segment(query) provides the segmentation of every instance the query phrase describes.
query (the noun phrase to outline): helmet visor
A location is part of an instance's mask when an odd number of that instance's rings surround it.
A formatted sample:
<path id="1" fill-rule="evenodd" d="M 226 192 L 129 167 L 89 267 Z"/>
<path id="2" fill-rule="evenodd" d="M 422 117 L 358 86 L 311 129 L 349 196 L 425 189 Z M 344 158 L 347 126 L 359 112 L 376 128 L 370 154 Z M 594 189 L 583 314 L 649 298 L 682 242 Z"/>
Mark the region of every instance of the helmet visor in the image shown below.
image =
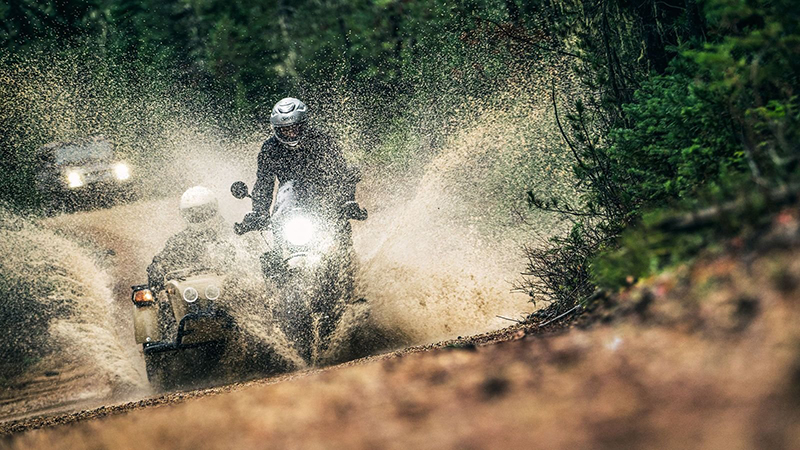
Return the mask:
<path id="1" fill-rule="evenodd" d="M 277 136 L 281 141 L 286 142 L 296 142 L 300 140 L 305 131 L 306 125 L 305 123 L 299 123 L 286 126 L 276 127 L 274 128 Z"/>
<path id="2" fill-rule="evenodd" d="M 214 217 L 217 212 L 216 206 L 211 204 L 204 204 L 206 205 L 195 206 L 190 208 L 182 209 L 181 213 L 185 220 L 190 223 L 199 223 L 204 222 Z"/>

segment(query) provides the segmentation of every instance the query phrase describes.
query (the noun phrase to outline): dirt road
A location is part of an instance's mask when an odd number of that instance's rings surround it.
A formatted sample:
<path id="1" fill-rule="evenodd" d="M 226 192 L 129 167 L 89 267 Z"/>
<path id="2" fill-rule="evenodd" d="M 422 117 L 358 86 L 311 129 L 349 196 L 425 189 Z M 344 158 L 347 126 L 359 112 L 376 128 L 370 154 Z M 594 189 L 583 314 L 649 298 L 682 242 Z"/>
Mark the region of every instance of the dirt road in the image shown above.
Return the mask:
<path id="1" fill-rule="evenodd" d="M 0 421 L 5 422 L 43 415 L 64 413 L 151 397 L 139 345 L 134 344 L 129 286 L 146 281 L 145 268 L 169 236 L 185 226 L 179 214 L 177 195 L 159 200 L 149 200 L 53 217 L 26 228 L 18 237 L 58 267 L 58 273 L 70 273 L 78 282 L 63 283 L 62 277 L 52 282 L 78 295 L 79 310 L 103 313 L 67 321 L 63 333 L 63 360 L 49 357 L 0 390 Z M 510 295 L 511 282 L 504 275 L 509 269 L 497 265 L 503 250 L 482 246 L 490 251 L 477 252 L 476 238 L 435 212 L 441 199 L 432 199 L 428 189 L 420 189 L 412 200 L 388 201 L 385 197 L 367 195 L 381 189 L 366 189 L 362 202 L 370 211 L 370 221 L 354 224 L 359 267 L 359 296 L 369 300 L 373 319 L 380 325 L 398 330 L 410 344 L 421 344 L 503 327 L 509 323 L 497 315 L 517 317 L 531 309 L 524 295 Z M 249 202 L 236 201 L 226 193 L 224 180 L 213 185 L 219 196 L 222 214 L 229 223 L 240 219 L 249 208 Z M 38 262 L 16 255 L 22 275 Z M 33 300 L 48 308 L 52 302 L 45 297 Z M 93 329 L 102 329 L 104 335 L 99 339 Z M 20 253 L 9 245 L 8 254 Z M 437 257 L 418 258 L 420 254 Z"/>
<path id="2" fill-rule="evenodd" d="M 519 448 L 796 448 L 800 442 L 800 319 L 800 243 L 795 226 L 789 239 L 785 235 L 754 250 L 735 249 L 676 270 L 605 301 L 564 328 L 538 329 L 536 325 L 516 326 L 497 333 L 406 350 L 325 369 L 209 390 L 169 395 L 137 403 L 5 425 L 3 431 L 16 433 L 1 444 L 10 448 Z"/>

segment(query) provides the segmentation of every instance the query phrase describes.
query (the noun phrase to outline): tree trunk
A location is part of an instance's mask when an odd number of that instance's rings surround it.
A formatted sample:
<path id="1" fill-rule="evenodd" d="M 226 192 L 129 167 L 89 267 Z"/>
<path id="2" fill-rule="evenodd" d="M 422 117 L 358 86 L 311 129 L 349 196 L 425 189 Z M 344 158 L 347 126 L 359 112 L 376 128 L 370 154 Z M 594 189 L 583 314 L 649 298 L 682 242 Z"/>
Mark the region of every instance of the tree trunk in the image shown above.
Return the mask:
<path id="1" fill-rule="evenodd" d="M 696 0 L 684 0 L 686 9 L 686 14 L 690 38 L 694 39 L 705 40 L 706 36 L 705 30 L 706 24 L 698 6 Z"/>
<path id="2" fill-rule="evenodd" d="M 659 74 L 663 74 L 667 67 L 669 60 L 666 53 L 665 45 L 659 30 L 658 22 L 656 12 L 656 4 L 651 0 L 646 0 L 639 8 L 640 12 L 639 16 L 642 24 L 647 57 L 652 69 Z"/>

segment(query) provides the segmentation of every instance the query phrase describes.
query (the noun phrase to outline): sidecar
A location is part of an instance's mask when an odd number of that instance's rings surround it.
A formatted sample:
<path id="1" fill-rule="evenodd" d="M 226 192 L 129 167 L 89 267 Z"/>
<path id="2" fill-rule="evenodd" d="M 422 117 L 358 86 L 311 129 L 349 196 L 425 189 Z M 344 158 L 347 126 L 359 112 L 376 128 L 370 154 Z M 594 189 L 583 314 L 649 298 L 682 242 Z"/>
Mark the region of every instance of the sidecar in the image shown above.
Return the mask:
<path id="1" fill-rule="evenodd" d="M 136 343 L 142 345 L 149 381 L 156 387 L 162 389 L 181 384 L 185 378 L 208 371 L 209 367 L 217 363 L 224 350 L 225 344 L 233 335 L 233 320 L 220 305 L 224 277 L 216 273 L 200 269 L 183 269 L 166 274 L 163 292 L 154 293 L 148 285 L 132 286 L 132 300 L 135 307 L 133 314 Z"/>

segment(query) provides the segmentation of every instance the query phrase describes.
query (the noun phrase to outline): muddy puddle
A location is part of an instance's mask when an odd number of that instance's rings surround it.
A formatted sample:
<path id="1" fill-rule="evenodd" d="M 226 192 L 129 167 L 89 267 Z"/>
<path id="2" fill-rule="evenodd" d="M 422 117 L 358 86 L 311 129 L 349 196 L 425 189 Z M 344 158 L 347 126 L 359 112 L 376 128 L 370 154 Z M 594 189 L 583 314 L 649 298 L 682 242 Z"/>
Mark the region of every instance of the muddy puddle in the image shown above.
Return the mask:
<path id="1" fill-rule="evenodd" d="M 347 159 L 361 167 L 363 178 L 356 197 L 370 212 L 368 221 L 353 224 L 355 249 L 358 259 L 356 296 L 367 300 L 369 312 L 346 315 L 353 326 L 366 319 L 392 337 L 392 344 L 381 349 L 428 343 L 502 328 L 534 311 L 526 295 L 511 292 L 525 263 L 521 249 L 533 234 L 547 237 L 565 225 L 542 216 L 531 216 L 526 203 L 527 189 L 567 192 L 573 185 L 565 162 L 547 143 L 558 137 L 546 122 L 550 99 L 511 92 L 498 95 L 493 104 L 464 104 L 465 108 L 486 112 L 472 115 L 431 135 L 431 125 L 409 127 L 405 132 L 379 142 L 358 140 L 363 130 L 335 126 L 330 117 L 318 117 L 340 139 Z M 14 345 L 6 345 L 0 399 L 0 420 L 60 409 L 76 409 L 88 402 L 110 403 L 154 395 L 146 379 L 141 347 L 134 343 L 130 286 L 146 282 L 146 267 L 169 237 L 183 228 L 177 201 L 185 188 L 202 183 L 218 196 L 223 218 L 230 226 L 250 209 L 250 202 L 232 199 L 228 186 L 239 179 L 253 186 L 257 153 L 268 131 L 234 137 L 222 135 L 202 117 L 150 117 L 148 112 L 133 125 L 157 121 L 160 125 L 141 150 L 147 164 L 136 165 L 147 188 L 138 201 L 47 217 L 21 218 L 9 213 L 3 213 L 0 273 L 6 296 L 3 320 Z M 256 309 L 243 302 L 239 319 L 244 330 L 272 349 L 286 346 Z M 257 236 L 246 236 L 238 244 L 252 267 L 265 243 Z M 65 117 L 47 132 L 55 138 L 76 134 L 77 124 Z M 70 87 L 66 80 L 56 79 L 42 91 L 55 95 Z M 139 117 L 143 111 L 114 111 L 121 117 Z M 53 117 L 34 115 L 32 122 L 42 125 Z M 236 380 L 238 362 L 232 358 L 230 380 Z M 163 110 L 157 98 L 147 111 Z M 237 358 L 248 358 L 253 353 L 244 348 Z M 262 283 L 256 268 L 251 284 Z M 424 115 L 413 120 L 428 123 L 430 118 Z M 260 297 L 248 294 L 248 303 Z M 178 104 L 168 111 L 182 111 Z"/>

